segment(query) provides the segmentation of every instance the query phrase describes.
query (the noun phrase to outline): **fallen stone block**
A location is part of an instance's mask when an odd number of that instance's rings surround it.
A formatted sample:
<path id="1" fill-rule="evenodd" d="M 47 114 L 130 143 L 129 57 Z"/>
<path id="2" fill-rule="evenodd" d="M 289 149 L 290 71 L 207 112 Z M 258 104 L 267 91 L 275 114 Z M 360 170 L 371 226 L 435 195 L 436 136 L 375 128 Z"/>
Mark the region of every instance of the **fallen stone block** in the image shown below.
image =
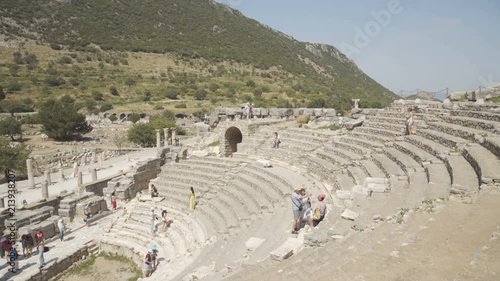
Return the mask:
<path id="1" fill-rule="evenodd" d="M 265 240 L 260 238 L 252 237 L 245 243 L 247 250 L 252 251 L 253 251 L 259 247 Z"/>
<path id="2" fill-rule="evenodd" d="M 348 220 L 354 221 L 358 216 L 359 218 L 359 214 L 355 212 L 348 209 L 345 209 L 343 213 L 341 214 L 341 218 Z"/>
<path id="3" fill-rule="evenodd" d="M 261 159 L 256 161 L 258 165 L 265 168 L 270 167 L 272 167 L 272 165 L 270 161 Z"/>
<path id="4" fill-rule="evenodd" d="M 272 252 L 270 254 L 272 259 L 279 261 L 282 261 L 288 258 L 299 251 L 303 248 L 303 243 L 302 243 L 296 240 L 298 239 L 293 238 L 289 238 L 278 248 Z"/>
<path id="5" fill-rule="evenodd" d="M 344 127 L 349 130 L 353 130 L 355 127 L 359 127 L 362 126 L 364 120 L 362 119 L 355 119 L 344 123 Z"/>
<path id="6" fill-rule="evenodd" d="M 371 191 L 377 193 L 384 193 L 389 191 L 389 185 L 387 184 L 381 184 L 371 183 L 366 187 Z"/>
<path id="7" fill-rule="evenodd" d="M 192 156 L 199 157 L 204 157 L 208 156 L 208 152 L 206 151 L 193 151 L 192 154 Z"/>
<path id="8" fill-rule="evenodd" d="M 347 190 L 336 190 L 336 197 L 341 200 L 350 200 L 351 198 L 351 192 Z"/>

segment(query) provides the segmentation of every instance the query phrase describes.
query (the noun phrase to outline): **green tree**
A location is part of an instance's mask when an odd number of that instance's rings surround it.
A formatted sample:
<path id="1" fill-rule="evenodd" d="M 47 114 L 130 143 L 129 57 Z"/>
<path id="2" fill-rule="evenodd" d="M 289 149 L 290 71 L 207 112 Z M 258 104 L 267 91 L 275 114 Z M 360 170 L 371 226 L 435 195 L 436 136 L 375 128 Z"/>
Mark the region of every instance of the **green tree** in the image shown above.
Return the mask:
<path id="1" fill-rule="evenodd" d="M 59 100 L 50 99 L 41 106 L 38 114 L 40 122 L 43 125 L 45 133 L 51 138 L 58 140 L 73 140 L 79 137 L 83 134 L 90 132 L 92 128 L 86 121 L 84 115 L 77 112 L 77 110 L 74 104 L 64 102 Z"/>
<path id="2" fill-rule="evenodd" d="M 38 119 L 38 114 L 31 114 L 22 118 L 21 122 L 22 124 L 26 124 L 33 128 L 33 124 L 38 124 L 39 120 Z"/>
<path id="3" fill-rule="evenodd" d="M 150 124 L 146 123 L 141 123 L 133 125 L 127 132 L 127 137 L 130 142 L 138 144 L 144 147 L 150 147 L 154 145 L 156 141 L 155 132 L 154 128 Z"/>
<path id="4" fill-rule="evenodd" d="M 200 89 L 195 92 L 194 97 L 197 100 L 203 100 L 205 99 L 207 94 L 206 90 L 202 89 Z"/>
<path id="5" fill-rule="evenodd" d="M 132 122 L 135 123 L 141 119 L 141 118 L 140 114 L 136 113 L 132 113 L 128 116 L 127 120 Z"/>
<path id="6" fill-rule="evenodd" d="M 254 88 L 256 85 L 256 83 L 252 80 L 248 80 L 246 84 L 247 88 L 248 87 Z"/>
<path id="7" fill-rule="evenodd" d="M 26 175 L 26 160 L 31 152 L 23 143 L 14 147 L 11 147 L 8 140 L 0 138 L 0 171 L 3 172 L 9 170 L 13 170 L 17 172 L 17 174 L 21 174 Z"/>
<path id="8" fill-rule="evenodd" d="M 93 96 L 94 100 L 98 101 L 102 101 L 103 99 L 103 94 L 101 92 L 97 91 L 93 91 L 92 94 L 92 98 Z"/>
<path id="9" fill-rule="evenodd" d="M 113 105 L 110 103 L 106 102 L 102 104 L 101 103 L 100 112 L 103 112 L 113 109 Z"/>
<path id="10" fill-rule="evenodd" d="M 20 135 L 21 138 L 22 136 L 22 128 L 21 130 L 22 123 L 11 117 L 8 117 L 1 120 L 0 121 L 0 135 L 5 135 L 9 136 L 13 141 L 15 135 Z"/>

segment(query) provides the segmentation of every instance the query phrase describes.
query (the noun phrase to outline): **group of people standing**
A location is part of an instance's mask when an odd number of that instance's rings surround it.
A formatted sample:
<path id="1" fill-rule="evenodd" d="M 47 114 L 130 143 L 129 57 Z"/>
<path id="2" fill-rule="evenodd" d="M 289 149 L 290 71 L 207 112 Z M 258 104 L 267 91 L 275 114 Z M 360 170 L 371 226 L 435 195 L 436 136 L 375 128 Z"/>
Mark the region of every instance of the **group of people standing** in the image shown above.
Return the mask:
<path id="1" fill-rule="evenodd" d="M 324 218 L 327 210 L 326 204 L 324 201 L 327 195 L 322 194 L 317 197 L 318 201 L 312 209 L 312 205 L 311 198 L 312 194 L 307 195 L 305 188 L 295 190 L 292 194 L 292 204 L 293 218 L 292 229 L 291 233 L 296 235 L 302 226 L 304 218 L 309 226 L 308 231 L 311 231 L 313 227 L 317 226 Z"/>

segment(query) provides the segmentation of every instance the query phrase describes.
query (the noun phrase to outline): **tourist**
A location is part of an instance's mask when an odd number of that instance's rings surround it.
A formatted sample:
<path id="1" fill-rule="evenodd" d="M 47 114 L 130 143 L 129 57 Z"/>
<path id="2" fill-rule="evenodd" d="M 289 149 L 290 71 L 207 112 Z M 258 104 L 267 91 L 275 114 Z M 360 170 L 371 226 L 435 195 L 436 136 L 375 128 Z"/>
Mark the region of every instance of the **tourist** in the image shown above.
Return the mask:
<path id="1" fill-rule="evenodd" d="M 144 260 L 145 264 L 144 265 L 144 277 L 147 277 L 151 276 L 152 270 L 153 270 L 152 263 L 153 262 L 152 257 L 153 259 L 152 254 L 150 249 L 148 249 L 148 251 L 146 255 Z"/>
<path id="2" fill-rule="evenodd" d="M 303 189 L 296 189 L 292 194 L 292 206 L 293 216 L 294 220 L 293 221 L 291 234 L 297 234 L 297 220 L 298 222 L 299 228 L 302 224 L 303 218 L 303 211 L 302 198 L 301 194 Z"/>
<path id="3" fill-rule="evenodd" d="M 190 187 L 189 204 L 189 206 L 190 210 L 194 210 L 195 208 L 195 192 L 193 188 L 194 187 Z"/>
<path id="4" fill-rule="evenodd" d="M 165 208 L 164 207 L 161 214 L 163 226 L 164 231 L 165 230 L 166 230 L 168 225 L 167 214 L 167 209 Z"/>
<path id="5" fill-rule="evenodd" d="M 59 231 L 59 235 L 60 241 L 63 241 L 64 237 L 64 234 L 66 230 L 66 228 L 63 218 L 60 218 L 57 223 L 57 224 Z"/>
<path id="6" fill-rule="evenodd" d="M 21 243 L 23 256 L 24 258 L 27 257 L 28 250 L 27 247 L 27 240 L 26 238 L 28 234 L 23 234 L 21 237 Z"/>
<path id="7" fill-rule="evenodd" d="M 279 135 L 278 132 L 274 132 L 275 136 L 273 143 L 273 148 L 279 148 L 279 144 L 281 143 L 281 140 Z"/>
<path id="8" fill-rule="evenodd" d="M 115 192 L 114 191 L 111 195 L 111 201 L 112 209 L 114 212 L 117 208 L 117 204 Z"/>
<path id="9" fill-rule="evenodd" d="M 151 234 L 155 234 L 155 220 L 158 220 L 158 215 L 157 217 L 155 213 L 154 212 L 154 207 L 151 207 L 150 212 L 151 210 L 150 216 L 151 214 L 150 223 L 150 228 L 151 226 L 150 230 Z"/>
<path id="10" fill-rule="evenodd" d="M 314 228 L 316 226 L 323 220 L 326 213 L 326 209 L 327 207 L 325 202 L 324 201 L 325 197 L 326 199 L 326 195 L 322 194 L 317 197 L 318 198 L 318 202 L 316 203 L 315 208 L 313 224 Z"/>
<path id="11" fill-rule="evenodd" d="M 157 257 L 158 253 L 157 246 L 154 244 L 150 244 L 150 247 L 152 255 L 152 267 L 153 273 L 156 270 L 157 266 Z"/>
<path id="12" fill-rule="evenodd" d="M 412 112 L 412 108 L 411 107 L 407 109 L 407 112 L 405 116 L 406 117 L 405 128 L 406 126 L 405 135 L 411 135 L 412 133 L 413 116 Z"/>
<path id="13" fill-rule="evenodd" d="M 25 238 L 26 240 L 27 255 L 29 258 L 32 254 L 33 249 L 34 245 L 34 241 L 31 233 L 28 233 Z"/>
<path id="14" fill-rule="evenodd" d="M 85 222 L 88 227 L 90 226 L 90 221 L 92 214 L 91 215 L 91 210 L 89 206 L 87 206 L 84 210 L 84 214 L 85 218 L 84 219 Z"/>
<path id="15" fill-rule="evenodd" d="M 9 242 L 8 237 L 9 236 L 2 236 L 1 241 L 1 247 L 4 255 L 7 262 L 8 263 L 10 258 L 9 257 L 10 250 L 12 246 Z"/>
<path id="16" fill-rule="evenodd" d="M 247 102 L 245 106 L 244 110 L 246 117 L 247 121 L 250 122 L 251 108 L 251 106 L 249 102 Z"/>
<path id="17" fill-rule="evenodd" d="M 306 211 L 305 209 L 304 216 L 302 216 L 306 219 L 307 223 L 309 226 L 308 232 L 310 232 L 312 230 L 313 224 L 313 211 L 311 205 L 311 201 L 307 198 L 306 202 L 303 205 L 307 206 Z"/>
<path id="18" fill-rule="evenodd" d="M 39 268 L 45 267 L 43 266 L 45 265 L 44 254 L 45 244 L 44 235 L 41 229 L 37 229 L 35 236 L 35 240 L 37 244 L 37 246 L 39 257 Z"/>
<path id="19" fill-rule="evenodd" d="M 158 191 L 155 185 L 153 185 L 155 184 L 151 185 L 151 196 L 152 198 L 157 197 L 158 197 Z"/>

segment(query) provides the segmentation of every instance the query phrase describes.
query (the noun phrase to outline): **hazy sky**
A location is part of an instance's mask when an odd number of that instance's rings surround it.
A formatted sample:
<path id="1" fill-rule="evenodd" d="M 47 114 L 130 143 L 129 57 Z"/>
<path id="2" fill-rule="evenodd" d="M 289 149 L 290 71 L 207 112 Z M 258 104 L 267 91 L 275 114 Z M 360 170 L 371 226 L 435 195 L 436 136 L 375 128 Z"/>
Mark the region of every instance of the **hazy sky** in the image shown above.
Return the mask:
<path id="1" fill-rule="evenodd" d="M 240 11 L 246 16 L 292 36 L 297 40 L 329 44 L 338 48 L 355 61 L 362 70 L 380 83 L 396 93 L 402 90 L 422 89 L 428 91 L 437 91 L 448 87 L 452 91 L 475 89 L 479 86 L 489 86 L 500 83 L 500 0 L 361 0 L 355 1 L 349 0 L 217 0 Z"/>

